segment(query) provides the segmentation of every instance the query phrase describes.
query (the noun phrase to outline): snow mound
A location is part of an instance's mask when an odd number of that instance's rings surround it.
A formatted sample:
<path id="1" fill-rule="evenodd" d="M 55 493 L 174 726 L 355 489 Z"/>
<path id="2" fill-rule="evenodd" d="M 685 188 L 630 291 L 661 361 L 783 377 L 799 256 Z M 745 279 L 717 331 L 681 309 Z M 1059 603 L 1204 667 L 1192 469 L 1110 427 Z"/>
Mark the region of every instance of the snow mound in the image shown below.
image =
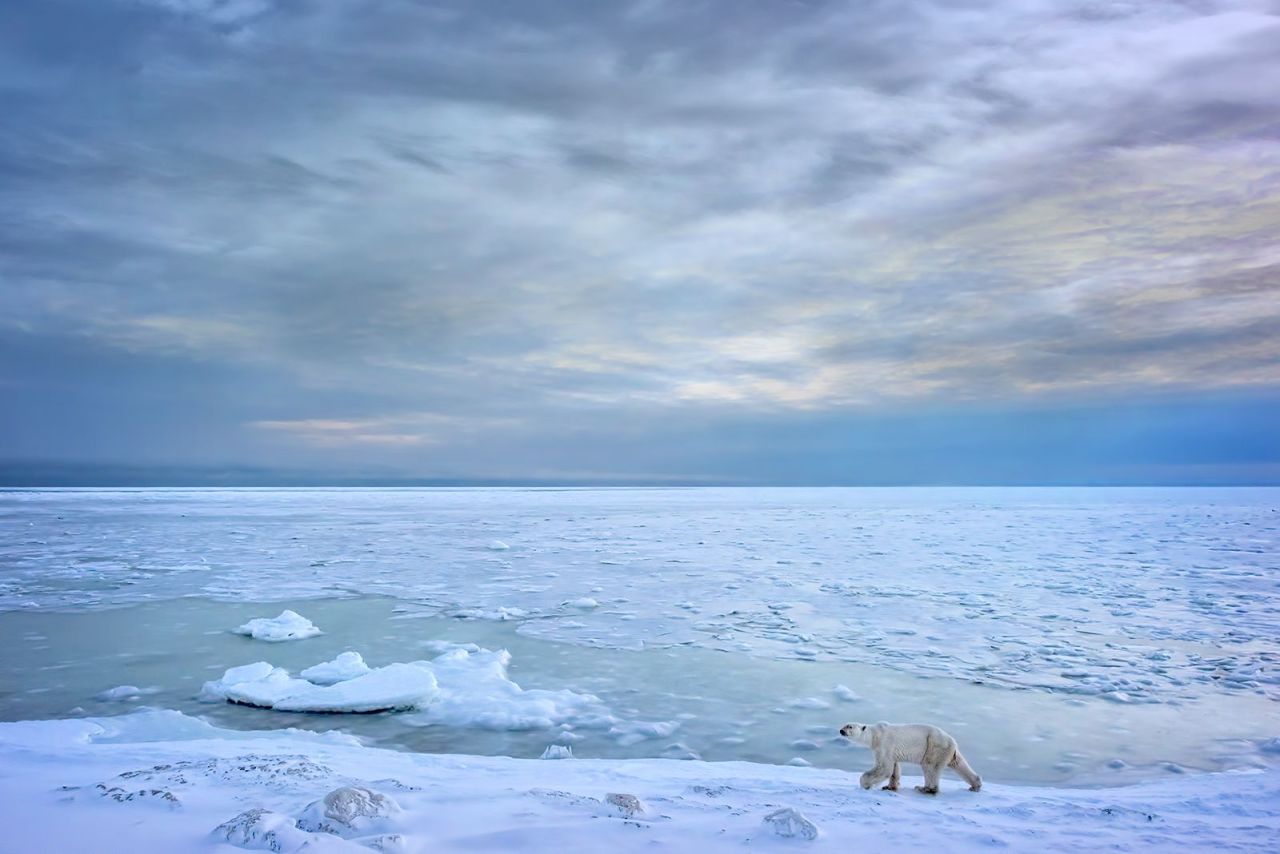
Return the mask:
<path id="1" fill-rule="evenodd" d="M 510 549 L 510 546 L 506 543 L 500 540 L 495 539 L 488 542 L 486 548 L 495 551 L 505 551 Z"/>
<path id="2" fill-rule="evenodd" d="M 291 610 L 286 609 L 276 618 L 258 618 L 252 619 L 235 629 L 235 633 L 248 636 L 258 640 L 270 642 L 281 642 L 309 638 L 323 633 L 311 621 Z"/>
<path id="3" fill-rule="evenodd" d="M 395 663 L 332 685 L 317 685 L 306 680 L 291 677 L 288 672 L 264 661 L 227 670 L 221 679 L 205 683 L 201 693 L 202 698 L 211 700 L 224 699 L 230 702 L 287 712 L 362 713 L 415 709 L 428 703 L 439 693 L 435 677 L 426 662 Z"/>
<path id="4" fill-rule="evenodd" d="M 302 670 L 299 674 L 301 678 L 317 685 L 331 685 L 358 677 L 371 672 L 371 668 L 367 665 L 359 653 L 351 651 L 342 653 L 332 660 Z"/>

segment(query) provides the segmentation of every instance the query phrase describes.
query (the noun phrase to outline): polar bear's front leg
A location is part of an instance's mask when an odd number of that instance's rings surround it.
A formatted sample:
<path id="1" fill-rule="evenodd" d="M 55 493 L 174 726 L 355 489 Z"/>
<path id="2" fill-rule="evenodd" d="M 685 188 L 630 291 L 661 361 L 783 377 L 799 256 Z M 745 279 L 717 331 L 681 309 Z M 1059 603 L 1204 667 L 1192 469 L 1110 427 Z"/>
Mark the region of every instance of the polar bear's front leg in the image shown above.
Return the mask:
<path id="1" fill-rule="evenodd" d="M 880 782 L 890 777 L 893 772 L 890 766 L 882 763 L 878 760 L 876 766 L 861 775 L 860 780 L 862 788 L 866 789 L 870 789 Z"/>
<path id="2" fill-rule="evenodd" d="M 902 777 L 902 767 L 900 763 L 895 762 L 893 765 L 893 771 L 888 778 L 888 782 L 883 787 L 884 791 L 897 791 L 897 786 Z"/>
<path id="3" fill-rule="evenodd" d="M 895 762 L 893 765 L 893 771 L 889 777 L 887 784 L 884 784 L 884 791 L 897 791 L 897 786 L 902 777 L 902 767 L 900 763 Z"/>

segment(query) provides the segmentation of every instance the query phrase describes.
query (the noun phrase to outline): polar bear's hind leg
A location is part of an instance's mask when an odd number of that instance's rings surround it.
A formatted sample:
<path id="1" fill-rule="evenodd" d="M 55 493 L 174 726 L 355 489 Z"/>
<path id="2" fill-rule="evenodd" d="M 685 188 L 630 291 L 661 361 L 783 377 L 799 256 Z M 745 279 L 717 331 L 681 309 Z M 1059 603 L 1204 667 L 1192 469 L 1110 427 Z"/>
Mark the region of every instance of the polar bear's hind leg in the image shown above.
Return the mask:
<path id="1" fill-rule="evenodd" d="M 948 766 L 954 770 L 970 785 L 970 791 L 976 792 L 981 789 L 982 782 L 980 777 L 969 765 L 958 749 Z"/>
<path id="2" fill-rule="evenodd" d="M 925 786 L 917 786 L 917 791 L 927 794 L 937 794 L 942 770 L 951 763 L 956 753 L 955 743 L 952 738 L 938 739 L 932 734 L 926 737 L 925 748 L 920 763 L 924 774 Z"/>

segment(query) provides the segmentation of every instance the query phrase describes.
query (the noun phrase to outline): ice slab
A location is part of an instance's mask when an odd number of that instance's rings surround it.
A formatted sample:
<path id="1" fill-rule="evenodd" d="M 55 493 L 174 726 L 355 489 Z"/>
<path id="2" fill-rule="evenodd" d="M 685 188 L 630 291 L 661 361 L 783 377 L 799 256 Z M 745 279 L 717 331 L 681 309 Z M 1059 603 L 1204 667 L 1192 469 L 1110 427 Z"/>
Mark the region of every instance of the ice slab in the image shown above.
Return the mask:
<path id="1" fill-rule="evenodd" d="M 213 700 L 222 699 L 235 703 L 287 712 L 340 713 L 362 713 L 415 709 L 432 701 L 439 692 L 434 673 L 425 662 L 391 664 L 334 684 L 320 685 L 290 676 L 288 672 L 264 661 L 228 669 L 221 679 L 204 683 L 202 697 Z"/>

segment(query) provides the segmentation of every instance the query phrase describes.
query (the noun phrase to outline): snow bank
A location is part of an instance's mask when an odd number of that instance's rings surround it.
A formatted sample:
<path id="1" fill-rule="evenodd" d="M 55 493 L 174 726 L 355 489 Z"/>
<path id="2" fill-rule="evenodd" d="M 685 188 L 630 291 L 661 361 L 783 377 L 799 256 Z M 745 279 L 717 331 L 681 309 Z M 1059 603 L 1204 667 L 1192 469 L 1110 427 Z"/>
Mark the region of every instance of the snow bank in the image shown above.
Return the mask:
<path id="1" fill-rule="evenodd" d="M 294 731 L 245 733 L 218 729 L 173 713 L 141 712 L 117 718 L 0 723 L 0 802 L 5 834 L 0 847 L 14 851 L 93 851 L 97 854 L 178 854 L 215 850 L 325 851 L 538 852 L 671 850 L 713 854 L 756 851 L 1017 850 L 1160 852 L 1174 850 L 1261 850 L 1280 834 L 1280 771 L 1198 775 L 1118 789 L 1059 789 L 989 784 L 977 795 L 949 776 L 936 798 L 911 791 L 918 778 L 905 778 L 902 792 L 863 791 L 849 772 L 728 762 L 579 759 L 559 762 L 387 751 Z M 206 737 L 164 740 L 173 731 L 204 732 Z M 108 742 L 93 735 L 116 732 Z"/>
<path id="2" fill-rule="evenodd" d="M 286 609 L 276 618 L 255 618 L 235 629 L 235 633 L 270 642 L 281 642 L 309 638 L 323 633 L 311 621 L 291 610 Z"/>

